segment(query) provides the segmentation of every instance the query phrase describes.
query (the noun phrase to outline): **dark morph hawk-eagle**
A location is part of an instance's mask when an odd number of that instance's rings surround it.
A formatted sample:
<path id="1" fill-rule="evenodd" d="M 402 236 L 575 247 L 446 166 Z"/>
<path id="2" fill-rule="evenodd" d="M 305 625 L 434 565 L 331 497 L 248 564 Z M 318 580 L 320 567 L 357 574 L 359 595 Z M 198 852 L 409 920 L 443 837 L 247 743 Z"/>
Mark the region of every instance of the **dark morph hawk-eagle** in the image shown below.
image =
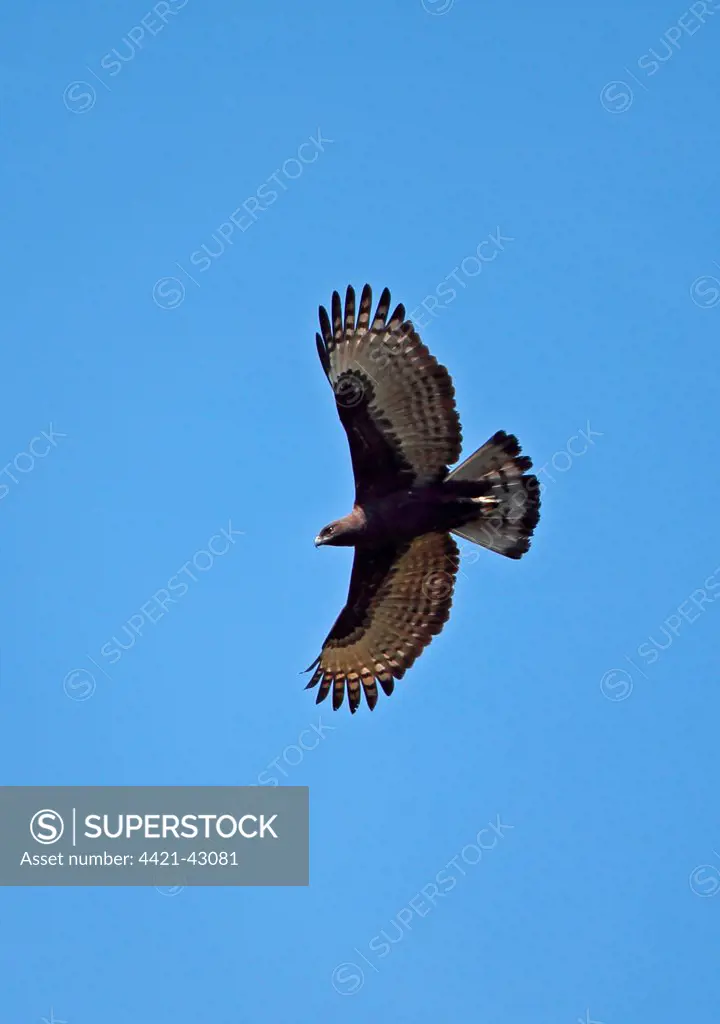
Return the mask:
<path id="1" fill-rule="evenodd" d="M 377 682 L 387 695 L 448 619 L 459 556 L 452 533 L 515 560 L 525 553 L 539 517 L 538 478 L 526 474 L 533 464 L 521 452 L 516 436 L 500 431 L 452 471 L 448 469 L 460 456 L 462 435 L 451 378 L 422 342 L 400 304 L 390 313 L 390 292 L 385 288 L 372 317 L 372 291 L 365 285 L 357 314 L 354 288 L 347 288 L 344 312 L 339 294 L 333 292 L 330 317 L 322 305 L 319 310 L 321 333 L 316 335 L 319 357 L 335 396 L 338 413 L 348 437 L 355 481 L 355 502 L 351 513 L 323 528 L 315 540 L 316 545 L 354 546 L 355 552 L 347 602 L 324 642 L 321 653 L 307 671 L 315 670 L 307 688 L 319 685 L 318 704 L 332 690 L 332 708 L 340 708 L 347 688 L 351 713 L 357 711 L 363 690 L 371 710 L 378 700 Z"/>

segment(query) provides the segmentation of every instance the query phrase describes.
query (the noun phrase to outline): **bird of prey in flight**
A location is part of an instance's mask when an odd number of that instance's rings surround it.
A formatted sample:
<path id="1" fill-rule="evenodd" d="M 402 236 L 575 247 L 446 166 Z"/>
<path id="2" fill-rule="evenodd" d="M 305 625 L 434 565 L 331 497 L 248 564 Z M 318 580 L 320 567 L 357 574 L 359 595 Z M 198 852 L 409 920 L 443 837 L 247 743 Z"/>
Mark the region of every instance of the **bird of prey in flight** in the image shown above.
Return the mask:
<path id="1" fill-rule="evenodd" d="M 450 374 L 427 350 L 400 304 L 390 313 L 390 291 L 385 288 L 372 315 L 372 290 L 365 284 L 356 315 L 355 291 L 348 286 L 344 309 L 338 292 L 333 292 L 330 316 L 324 306 L 319 308 L 321 333 L 316 335 L 318 354 L 334 394 L 338 414 L 348 437 L 355 482 L 353 511 L 320 530 L 314 545 L 353 546 L 355 551 L 347 602 L 325 640 L 307 688 L 319 685 L 317 704 L 332 691 L 332 709 L 340 708 L 347 688 L 350 710 L 356 712 L 363 692 L 371 710 L 378 700 L 378 682 L 387 696 L 448 619 L 460 554 L 451 533 L 515 560 L 527 551 L 540 514 L 538 478 L 526 474 L 533 464 L 521 451 L 516 436 L 499 431 L 451 472 L 448 468 L 460 458 L 462 434 Z"/>

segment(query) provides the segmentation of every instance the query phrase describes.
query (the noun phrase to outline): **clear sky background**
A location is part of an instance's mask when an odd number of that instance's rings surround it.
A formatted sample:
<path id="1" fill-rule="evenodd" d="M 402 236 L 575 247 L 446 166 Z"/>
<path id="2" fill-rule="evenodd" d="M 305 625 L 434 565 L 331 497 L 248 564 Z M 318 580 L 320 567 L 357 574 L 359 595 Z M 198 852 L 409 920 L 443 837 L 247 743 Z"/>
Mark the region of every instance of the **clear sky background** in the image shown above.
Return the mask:
<path id="1" fill-rule="evenodd" d="M 404 0 L 165 4 L 119 3 L 29 1 L 6 10 L 0 39 L 3 159 L 1 516 L 3 557 L 0 777 L 7 784 L 254 784 L 275 779 L 311 787 L 311 885 L 307 888 L 187 888 L 170 898 L 151 888 L 11 888 L 0 890 L 0 1024 L 58 1019 L 74 1024 L 191 1021 L 476 1021 L 491 1024 L 662 1023 L 717 1018 L 720 857 L 717 640 L 720 624 L 717 441 L 720 328 L 717 101 L 720 78 L 720 3 L 515 4 Z M 336 289 L 367 282 L 421 313 L 422 336 L 455 381 L 467 453 L 500 428 L 517 433 L 546 486 L 533 549 L 518 563 L 481 551 L 465 560 L 449 625 L 375 712 L 317 709 L 302 677 L 345 599 L 351 553 L 312 547 L 317 529 L 350 509 L 353 491 L 347 444 L 314 348 L 317 309 Z M 112 666 L 101 650 L 143 606 L 228 523 L 242 534 Z M 468 844 L 499 817 L 502 835 L 477 865 Z M 432 906 L 420 894 L 442 871 L 456 880 Z M 314 749 L 295 753 L 314 725 L 324 734 Z M 457 297 L 432 303 L 454 274 Z"/>

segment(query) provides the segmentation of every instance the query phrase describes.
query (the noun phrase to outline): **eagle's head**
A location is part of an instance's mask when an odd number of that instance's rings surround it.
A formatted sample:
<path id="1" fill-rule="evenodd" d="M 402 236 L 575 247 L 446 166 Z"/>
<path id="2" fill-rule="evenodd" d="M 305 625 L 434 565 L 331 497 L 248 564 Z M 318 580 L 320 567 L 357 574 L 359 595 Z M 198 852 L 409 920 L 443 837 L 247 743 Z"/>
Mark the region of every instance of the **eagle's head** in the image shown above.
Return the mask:
<path id="1" fill-rule="evenodd" d="M 359 533 L 363 530 L 363 525 L 355 514 L 351 514 L 335 521 L 324 527 L 316 537 L 314 543 L 316 547 L 323 546 L 355 546 L 358 540 Z"/>

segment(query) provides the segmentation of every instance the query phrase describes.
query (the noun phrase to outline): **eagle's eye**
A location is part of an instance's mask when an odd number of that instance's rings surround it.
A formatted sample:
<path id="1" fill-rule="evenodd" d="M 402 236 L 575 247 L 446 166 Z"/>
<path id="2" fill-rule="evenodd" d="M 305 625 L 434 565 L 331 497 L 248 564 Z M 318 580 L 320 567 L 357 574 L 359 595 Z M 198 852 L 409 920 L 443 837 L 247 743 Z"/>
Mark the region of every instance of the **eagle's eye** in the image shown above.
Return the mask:
<path id="1" fill-rule="evenodd" d="M 324 533 L 327 536 L 331 536 L 334 534 L 335 530 L 334 526 L 330 526 L 326 527 Z"/>

